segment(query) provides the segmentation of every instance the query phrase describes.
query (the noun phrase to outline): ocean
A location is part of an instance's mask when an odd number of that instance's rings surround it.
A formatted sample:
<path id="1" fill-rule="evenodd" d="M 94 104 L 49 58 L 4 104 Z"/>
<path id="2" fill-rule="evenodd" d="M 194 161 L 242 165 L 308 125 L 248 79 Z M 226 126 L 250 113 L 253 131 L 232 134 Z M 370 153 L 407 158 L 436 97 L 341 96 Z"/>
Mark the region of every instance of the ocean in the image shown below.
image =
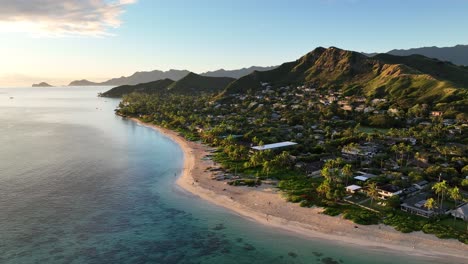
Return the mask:
<path id="1" fill-rule="evenodd" d="M 183 166 L 183 154 L 178 145 L 157 132 L 115 115 L 114 111 L 119 100 L 97 97 L 98 92 L 103 92 L 111 87 L 54 87 L 50 88 L 0 88 L 0 264 L 52 263 L 300 263 L 345 264 L 388 263 L 444 263 L 439 259 L 424 258 L 376 249 L 370 249 L 319 238 L 309 239 L 255 223 L 234 213 L 208 203 L 178 188 L 175 182 Z"/>

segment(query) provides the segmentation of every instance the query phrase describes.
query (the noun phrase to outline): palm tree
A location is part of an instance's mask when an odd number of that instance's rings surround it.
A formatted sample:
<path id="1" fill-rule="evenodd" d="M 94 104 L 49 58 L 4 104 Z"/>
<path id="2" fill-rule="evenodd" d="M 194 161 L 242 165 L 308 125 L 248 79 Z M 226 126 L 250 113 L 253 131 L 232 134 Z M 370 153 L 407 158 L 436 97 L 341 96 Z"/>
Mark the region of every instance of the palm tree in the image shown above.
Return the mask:
<path id="1" fill-rule="evenodd" d="M 367 193 L 368 195 L 371 199 L 371 203 L 370 205 L 372 206 L 374 199 L 378 199 L 379 195 L 376 183 L 375 182 L 368 184 L 368 189 Z"/>
<path id="2" fill-rule="evenodd" d="M 345 177 L 346 181 L 346 186 L 348 186 L 348 182 L 349 176 L 350 178 L 353 174 L 352 167 L 350 164 L 346 164 L 346 166 L 345 164 L 341 170 L 341 174 Z"/>
<path id="3" fill-rule="evenodd" d="M 232 134 L 228 135 L 222 142 L 222 145 L 225 146 L 231 145 L 234 144 L 235 139 L 233 135 Z"/>
<path id="4" fill-rule="evenodd" d="M 407 145 L 403 144 L 405 143 L 401 143 L 397 145 L 393 145 L 391 149 L 395 154 L 395 158 L 399 161 L 401 166 L 403 166 L 404 156 L 406 152 L 409 156 L 409 152 L 411 151 L 411 146 Z M 398 160 L 398 154 L 400 154 L 400 158 Z M 409 157 L 408 158 L 409 160 Z"/>
<path id="5" fill-rule="evenodd" d="M 457 207 L 458 203 L 458 201 L 462 199 L 462 197 L 458 188 L 458 187 L 455 186 L 455 187 L 449 190 L 450 196 L 455 202 L 455 208 Z M 455 215 L 454 213 L 454 215 L 454 222 L 456 218 Z"/>
<path id="6" fill-rule="evenodd" d="M 330 183 L 328 179 L 325 179 L 318 187 L 316 190 L 318 194 L 322 196 L 322 197 L 326 197 L 326 195 L 330 192 L 331 188 L 331 187 Z"/>
<path id="7" fill-rule="evenodd" d="M 462 199 L 462 197 L 460 193 L 459 188 L 455 186 L 455 187 L 449 190 L 450 195 L 450 199 L 451 197 L 455 202 L 455 207 L 459 206 L 458 205 L 458 201 Z"/>
<path id="8" fill-rule="evenodd" d="M 350 143 L 344 146 L 343 149 L 343 150 L 347 152 L 351 152 L 357 149 L 360 146 L 356 143 L 352 142 L 353 143 Z"/>
<path id="9" fill-rule="evenodd" d="M 263 164 L 263 166 L 262 170 L 265 174 L 266 172 L 267 179 L 271 170 L 271 162 L 267 161 L 266 160 Z"/>
<path id="10" fill-rule="evenodd" d="M 395 153 L 395 160 L 398 161 L 398 145 L 394 145 L 391 147 L 391 151 Z"/>
<path id="11" fill-rule="evenodd" d="M 427 209 L 432 210 L 435 208 L 437 208 L 437 202 L 432 198 L 428 198 L 430 199 L 427 199 L 424 205 Z"/>
<path id="12" fill-rule="evenodd" d="M 448 190 L 448 188 L 445 180 L 441 181 L 443 182 L 439 182 L 435 184 L 434 185 L 432 188 L 438 196 L 438 199 L 439 209 L 443 209 L 443 205 L 444 197 L 445 194 Z"/>
<path id="13" fill-rule="evenodd" d="M 406 145 L 405 149 L 407 157 L 406 164 L 407 167 L 409 162 L 410 156 L 411 151 L 412 153 L 412 147 L 410 145 Z"/>
<path id="14" fill-rule="evenodd" d="M 444 155 L 445 162 L 447 162 L 447 156 L 450 152 L 450 148 L 448 146 L 442 145 L 444 146 L 437 146 L 436 148 L 438 152 Z"/>
<path id="15" fill-rule="evenodd" d="M 291 161 L 289 152 L 285 151 L 282 152 L 282 153 L 276 156 L 273 160 L 274 164 L 279 167 L 287 167 L 291 165 Z"/>

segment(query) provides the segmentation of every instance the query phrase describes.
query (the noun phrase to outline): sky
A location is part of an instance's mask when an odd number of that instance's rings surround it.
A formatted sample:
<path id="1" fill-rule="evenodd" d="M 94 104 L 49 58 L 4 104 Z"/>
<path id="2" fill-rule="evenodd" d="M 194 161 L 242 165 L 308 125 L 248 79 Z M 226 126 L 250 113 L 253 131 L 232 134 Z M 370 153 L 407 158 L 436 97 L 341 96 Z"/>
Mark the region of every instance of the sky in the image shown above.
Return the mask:
<path id="1" fill-rule="evenodd" d="M 0 86 L 29 86 L 35 82 L 47 81 L 54 85 L 63 85 L 77 79 L 103 81 L 111 78 L 130 75 L 137 71 L 184 69 L 199 73 L 222 68 L 233 69 L 252 66 L 270 66 L 297 59 L 318 46 L 326 47 L 333 46 L 345 49 L 367 52 L 384 52 L 397 48 L 402 49 L 426 46 L 453 46 L 459 44 L 468 44 L 468 0 L 238 0 L 0 0 Z"/>

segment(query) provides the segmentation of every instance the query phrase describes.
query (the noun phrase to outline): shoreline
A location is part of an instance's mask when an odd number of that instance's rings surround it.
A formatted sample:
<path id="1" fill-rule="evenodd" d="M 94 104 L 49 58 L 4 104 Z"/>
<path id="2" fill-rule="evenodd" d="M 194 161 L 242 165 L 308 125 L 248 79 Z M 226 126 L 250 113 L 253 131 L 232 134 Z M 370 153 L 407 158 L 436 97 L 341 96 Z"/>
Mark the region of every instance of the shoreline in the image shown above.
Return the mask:
<path id="1" fill-rule="evenodd" d="M 405 234 L 397 231 L 392 227 L 381 224 L 368 226 L 356 224 L 348 220 L 321 214 L 322 208 L 305 208 L 293 203 L 288 202 L 282 198 L 278 190 L 273 186 L 263 185 L 258 188 L 248 187 L 231 186 L 222 181 L 213 180 L 209 177 L 210 173 L 205 169 L 216 164 L 210 160 L 202 160 L 209 152 L 210 148 L 202 144 L 188 141 L 174 131 L 143 122 L 136 118 L 127 118 L 141 125 L 155 130 L 172 140 L 180 146 L 184 155 L 184 166 L 181 174 L 176 181 L 176 185 L 186 191 L 202 199 L 227 209 L 245 218 L 273 228 L 279 228 L 295 235 L 310 239 L 322 239 L 344 245 L 370 249 L 389 253 L 398 252 L 413 256 L 426 257 L 443 261 L 449 263 L 468 263 L 468 246 L 454 239 L 440 239 L 431 234 L 425 234 L 421 231 Z"/>

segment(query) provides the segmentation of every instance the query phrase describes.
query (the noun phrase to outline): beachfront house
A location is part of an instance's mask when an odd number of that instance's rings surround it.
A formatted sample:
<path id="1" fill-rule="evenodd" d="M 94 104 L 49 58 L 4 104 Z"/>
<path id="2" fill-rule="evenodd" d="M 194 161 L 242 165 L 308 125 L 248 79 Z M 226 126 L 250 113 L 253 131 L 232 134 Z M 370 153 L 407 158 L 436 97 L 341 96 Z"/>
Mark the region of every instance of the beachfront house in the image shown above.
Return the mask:
<path id="1" fill-rule="evenodd" d="M 378 192 L 379 195 L 381 199 L 385 200 L 390 197 L 401 194 L 403 192 L 397 186 L 389 184 L 385 185 L 384 185 L 377 188 Z"/>
<path id="2" fill-rule="evenodd" d="M 432 210 L 430 210 L 423 205 L 426 203 L 426 200 L 421 200 L 413 204 L 409 203 L 405 203 L 401 204 L 401 210 L 406 212 L 421 216 L 428 218 L 433 216 L 436 213 Z"/>

